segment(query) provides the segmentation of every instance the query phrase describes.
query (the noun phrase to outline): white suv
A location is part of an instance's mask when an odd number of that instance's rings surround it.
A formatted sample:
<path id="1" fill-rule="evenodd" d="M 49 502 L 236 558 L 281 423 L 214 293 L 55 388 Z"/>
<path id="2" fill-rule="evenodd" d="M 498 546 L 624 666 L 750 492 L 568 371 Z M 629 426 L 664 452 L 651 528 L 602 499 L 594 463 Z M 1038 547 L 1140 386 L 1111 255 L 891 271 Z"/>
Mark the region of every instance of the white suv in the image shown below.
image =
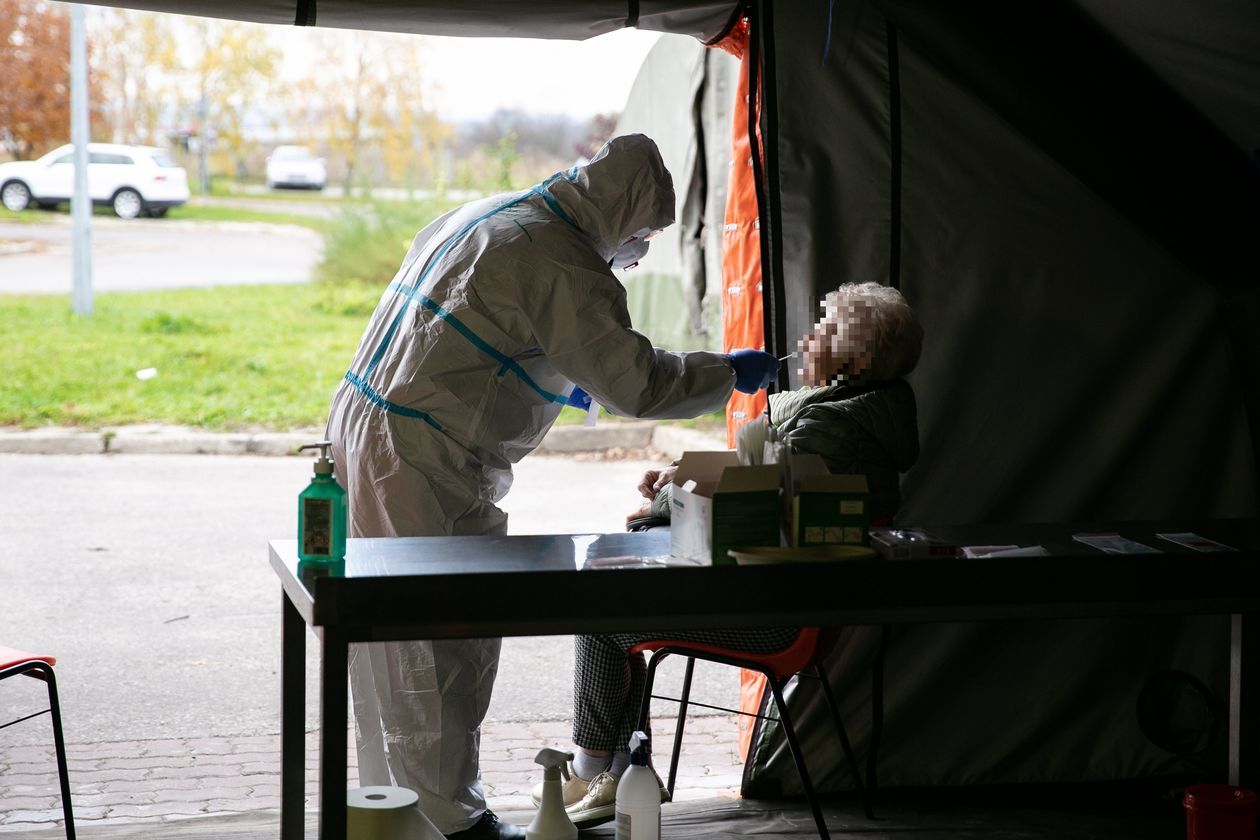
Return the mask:
<path id="1" fill-rule="evenodd" d="M 163 149 L 154 147 L 96 143 L 88 143 L 88 192 L 94 204 L 111 206 L 117 216 L 130 219 L 145 213 L 154 217 L 163 216 L 169 208 L 183 205 L 189 197 L 187 174 Z M 31 205 L 48 208 L 70 200 L 74 191 L 74 146 L 65 145 L 33 161 L 17 161 L 0 164 L 0 204 L 12 211 L 21 211 Z"/>

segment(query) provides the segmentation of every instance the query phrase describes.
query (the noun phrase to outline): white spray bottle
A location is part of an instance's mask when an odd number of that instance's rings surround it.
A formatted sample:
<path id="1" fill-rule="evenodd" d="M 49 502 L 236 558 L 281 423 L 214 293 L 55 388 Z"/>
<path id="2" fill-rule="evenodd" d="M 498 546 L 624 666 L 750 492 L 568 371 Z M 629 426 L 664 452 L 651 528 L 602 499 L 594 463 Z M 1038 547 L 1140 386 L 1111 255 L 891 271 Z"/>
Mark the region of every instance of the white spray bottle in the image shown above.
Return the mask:
<path id="1" fill-rule="evenodd" d="M 649 738 L 643 731 L 635 731 L 629 740 L 630 764 L 618 783 L 615 796 L 616 840 L 659 840 L 661 817 L 661 792 L 657 778 L 650 766 Z"/>
<path id="2" fill-rule="evenodd" d="M 545 769 L 541 804 L 536 815 L 526 830 L 526 840 L 577 840 L 578 830 L 566 812 L 563 800 L 561 778 L 568 779 L 567 763 L 573 760 L 574 754 L 544 747 L 536 756 L 535 761 Z"/>

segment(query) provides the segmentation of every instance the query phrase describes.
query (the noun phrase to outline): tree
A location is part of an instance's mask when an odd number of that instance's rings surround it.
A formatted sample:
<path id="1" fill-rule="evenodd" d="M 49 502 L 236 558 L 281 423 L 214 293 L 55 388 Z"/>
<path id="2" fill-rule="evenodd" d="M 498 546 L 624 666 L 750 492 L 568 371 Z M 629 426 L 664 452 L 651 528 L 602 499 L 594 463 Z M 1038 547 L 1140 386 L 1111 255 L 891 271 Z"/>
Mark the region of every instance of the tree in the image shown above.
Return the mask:
<path id="1" fill-rule="evenodd" d="M 90 26 L 90 42 L 93 48 L 92 76 L 98 90 L 102 125 L 96 135 L 123 143 L 160 144 L 164 139 L 163 123 L 174 119 L 173 94 L 174 78 L 178 70 L 177 43 L 171 17 L 167 15 L 119 9 L 99 9 Z"/>
<path id="2" fill-rule="evenodd" d="M 348 193 L 364 176 L 364 169 L 378 161 L 386 178 L 411 186 L 440 165 L 439 151 L 450 130 L 425 106 L 420 83 L 424 70 L 416 36 L 378 33 L 312 31 L 316 55 L 338 57 L 310 69 L 310 76 L 295 83 L 285 97 L 291 103 L 289 121 L 295 132 L 314 134 L 344 168 L 343 181 Z"/>
<path id="3" fill-rule="evenodd" d="M 186 19 L 188 42 L 196 45 L 187 59 L 180 61 L 188 83 L 181 106 L 184 119 L 196 124 L 200 142 L 205 144 L 220 143 L 234 154 L 243 147 L 245 114 L 254 102 L 264 100 L 281 53 L 271 42 L 265 28 L 255 24 L 193 17 Z"/>
<path id="4" fill-rule="evenodd" d="M 0 142 L 9 153 L 19 159 L 30 158 L 68 140 L 70 132 L 70 18 L 66 5 L 38 0 L 0 0 L 0 98 Z"/>

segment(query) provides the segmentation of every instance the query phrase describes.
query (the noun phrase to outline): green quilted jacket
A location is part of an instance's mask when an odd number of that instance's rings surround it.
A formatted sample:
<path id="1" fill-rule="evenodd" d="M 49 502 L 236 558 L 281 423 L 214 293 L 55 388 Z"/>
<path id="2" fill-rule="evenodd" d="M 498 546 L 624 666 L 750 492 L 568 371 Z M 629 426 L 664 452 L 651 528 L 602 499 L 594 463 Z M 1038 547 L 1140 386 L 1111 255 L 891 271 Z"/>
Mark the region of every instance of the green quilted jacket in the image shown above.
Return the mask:
<path id="1" fill-rule="evenodd" d="M 871 518 L 890 519 L 900 506 L 899 475 L 914 464 L 919 454 L 916 402 L 911 387 L 902 379 L 886 383 L 846 384 L 801 389 L 769 395 L 770 421 L 795 453 L 812 453 L 821 456 L 832 474 L 866 474 L 871 497 Z M 651 507 L 652 515 L 667 519 L 670 515 L 671 488 L 667 484 L 656 496 Z"/>
<path id="2" fill-rule="evenodd" d="M 906 381 L 900 379 L 885 383 L 845 384 L 800 389 L 770 395 L 770 421 L 794 453 L 813 453 L 821 456 L 832 473 L 865 474 L 870 489 L 872 518 L 890 518 L 900 506 L 899 475 L 914 464 L 919 454 L 916 404 L 913 391 Z"/>

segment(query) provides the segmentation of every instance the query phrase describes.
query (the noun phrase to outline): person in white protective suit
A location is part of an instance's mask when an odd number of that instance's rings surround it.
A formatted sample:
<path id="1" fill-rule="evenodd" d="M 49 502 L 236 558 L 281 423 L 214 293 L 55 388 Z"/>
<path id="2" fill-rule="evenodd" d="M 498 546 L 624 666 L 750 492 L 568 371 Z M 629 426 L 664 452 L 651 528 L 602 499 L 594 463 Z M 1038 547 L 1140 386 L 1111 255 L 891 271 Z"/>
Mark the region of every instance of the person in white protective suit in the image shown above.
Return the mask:
<path id="1" fill-rule="evenodd" d="M 420 231 L 366 328 L 350 369 L 333 398 L 328 427 L 337 474 L 349 493 L 350 537 L 506 534 L 507 516 L 495 505 L 510 488 L 512 465 L 538 446 L 565 403 L 586 406 L 592 398 L 615 415 L 640 418 L 689 418 L 721 408 L 735 387 L 749 393 L 766 387 L 779 368 L 774 356 L 752 349 L 726 353 L 661 351 L 631 328 L 624 289 L 609 268 L 631 266 L 646 252 L 648 236 L 673 222 L 675 202 L 671 178 L 653 141 L 641 134 L 613 138 L 588 164 L 557 174 L 533 189 L 477 200 L 445 214 Z M 421 810 L 448 837 L 471 840 L 525 837 L 522 829 L 500 822 L 486 806 L 478 764 L 479 726 L 488 707 L 500 650 L 500 639 L 384 643 L 353 645 L 350 664 L 361 785 L 399 785 L 419 792 Z"/>

